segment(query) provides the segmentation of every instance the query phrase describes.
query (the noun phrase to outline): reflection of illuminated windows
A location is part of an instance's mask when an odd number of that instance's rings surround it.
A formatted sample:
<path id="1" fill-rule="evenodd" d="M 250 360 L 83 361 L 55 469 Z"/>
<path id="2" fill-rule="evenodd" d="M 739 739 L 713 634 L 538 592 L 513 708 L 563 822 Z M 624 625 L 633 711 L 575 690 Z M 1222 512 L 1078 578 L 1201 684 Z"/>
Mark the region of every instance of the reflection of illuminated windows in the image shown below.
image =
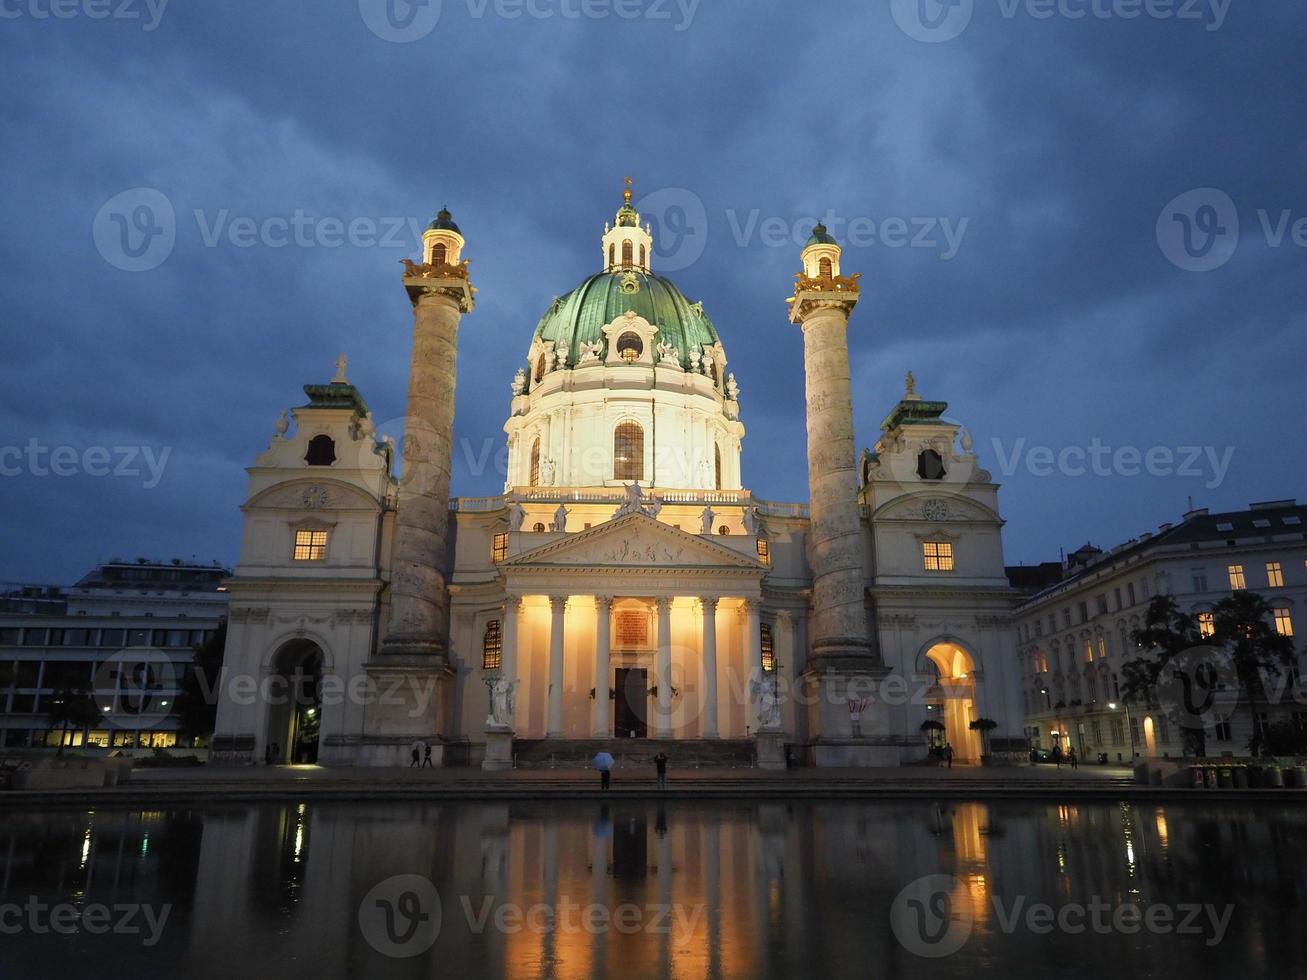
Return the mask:
<path id="1" fill-rule="evenodd" d="M 1200 635 L 1205 638 L 1211 637 L 1215 634 L 1214 615 L 1212 611 L 1202 611 L 1197 614 L 1197 619 Z"/>
<path id="2" fill-rule="evenodd" d="M 925 571 L 954 571 L 954 559 L 952 546 L 951 542 L 923 542 L 923 562 Z"/>
<path id="3" fill-rule="evenodd" d="M 323 530 L 300 529 L 295 532 L 294 550 L 293 557 L 294 561 L 308 561 L 321 560 L 325 558 L 327 542 L 327 532 Z"/>

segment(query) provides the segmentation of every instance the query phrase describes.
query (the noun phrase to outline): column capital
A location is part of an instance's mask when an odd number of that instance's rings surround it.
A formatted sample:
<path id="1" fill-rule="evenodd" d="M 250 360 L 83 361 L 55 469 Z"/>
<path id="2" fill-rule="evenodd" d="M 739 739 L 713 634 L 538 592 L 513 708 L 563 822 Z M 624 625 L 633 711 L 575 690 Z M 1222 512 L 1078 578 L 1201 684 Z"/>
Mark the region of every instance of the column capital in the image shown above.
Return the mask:
<path id="1" fill-rule="evenodd" d="M 655 599 L 655 604 L 660 615 L 670 613 L 671 607 L 674 600 L 672 597 L 661 596 Z"/>
<path id="2" fill-rule="evenodd" d="M 615 600 L 613 596 L 609 595 L 594 595 L 594 600 L 597 608 L 601 610 L 611 610 Z"/>
<path id="3" fill-rule="evenodd" d="M 717 595 L 704 595 L 699 597 L 699 600 L 705 613 L 715 613 L 721 597 Z"/>
<path id="4" fill-rule="evenodd" d="M 568 600 L 568 596 L 549 596 L 549 602 L 554 613 L 562 613 L 565 609 Z"/>
<path id="5" fill-rule="evenodd" d="M 520 595 L 510 593 L 505 597 L 504 604 L 506 611 L 511 612 L 516 611 L 521 605 L 523 597 Z"/>

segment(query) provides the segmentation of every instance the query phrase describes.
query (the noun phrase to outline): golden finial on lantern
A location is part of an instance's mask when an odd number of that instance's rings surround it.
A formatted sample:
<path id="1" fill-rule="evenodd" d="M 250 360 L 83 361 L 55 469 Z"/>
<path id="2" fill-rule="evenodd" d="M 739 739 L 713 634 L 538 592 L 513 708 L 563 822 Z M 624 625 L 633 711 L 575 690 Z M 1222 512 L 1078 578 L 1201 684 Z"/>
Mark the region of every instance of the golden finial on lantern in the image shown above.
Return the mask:
<path id="1" fill-rule="evenodd" d="M 624 201 L 627 205 L 631 204 L 633 196 L 633 189 L 632 191 L 633 179 L 631 176 L 624 177 L 625 187 L 623 195 L 624 197 Z"/>

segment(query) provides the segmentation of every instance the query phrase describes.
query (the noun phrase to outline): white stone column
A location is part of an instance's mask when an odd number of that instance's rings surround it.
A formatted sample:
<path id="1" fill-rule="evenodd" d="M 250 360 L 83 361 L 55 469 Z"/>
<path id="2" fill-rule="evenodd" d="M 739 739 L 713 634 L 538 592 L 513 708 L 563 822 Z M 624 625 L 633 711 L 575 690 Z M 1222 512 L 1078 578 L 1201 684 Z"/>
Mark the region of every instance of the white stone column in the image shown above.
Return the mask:
<path id="1" fill-rule="evenodd" d="M 655 723 L 655 731 L 658 738 L 671 738 L 671 703 L 672 699 L 671 680 L 671 598 L 661 597 L 656 600 L 658 615 L 658 641 L 656 667 L 657 705 Z"/>
<path id="2" fill-rule="evenodd" d="M 702 607 L 702 634 L 701 657 L 703 675 L 702 692 L 702 734 L 704 738 L 719 738 L 716 614 L 719 598 L 715 596 L 704 596 L 700 599 Z"/>
<path id="3" fill-rule="evenodd" d="M 596 618 L 596 648 L 595 693 L 593 715 L 593 735 L 597 738 L 610 738 L 610 709 L 609 692 L 610 688 L 611 628 L 611 617 L 613 602 L 613 596 L 595 596 Z"/>
<path id="4" fill-rule="evenodd" d="M 521 596 L 511 594 L 506 598 L 503 614 L 501 672 L 504 678 L 510 682 L 517 681 L 518 657 L 518 621 L 521 605 Z"/>
<path id="5" fill-rule="evenodd" d="M 743 604 L 745 637 L 743 645 L 748 682 L 748 703 L 746 721 L 750 732 L 756 732 L 758 725 L 758 688 L 762 678 L 760 622 L 760 600 L 752 598 L 745 598 Z"/>
<path id="6" fill-rule="evenodd" d="M 562 707 L 564 672 L 564 633 L 565 613 L 567 596 L 551 596 L 551 626 L 549 652 L 549 678 L 547 736 L 551 738 L 561 738 L 563 734 L 563 720 Z"/>

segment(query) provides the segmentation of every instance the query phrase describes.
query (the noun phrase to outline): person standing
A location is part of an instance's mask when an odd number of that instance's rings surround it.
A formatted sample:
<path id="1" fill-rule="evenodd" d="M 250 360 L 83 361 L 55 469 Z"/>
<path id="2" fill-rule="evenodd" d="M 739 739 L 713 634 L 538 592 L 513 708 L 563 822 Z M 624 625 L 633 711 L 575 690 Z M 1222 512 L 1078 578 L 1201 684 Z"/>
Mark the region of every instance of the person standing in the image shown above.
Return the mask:
<path id="1" fill-rule="evenodd" d="M 951 769 L 952 767 L 954 752 L 953 748 L 950 743 L 945 742 L 944 751 L 944 756 L 947 768 Z"/>
<path id="2" fill-rule="evenodd" d="M 1075 770 L 1078 768 L 1078 757 L 1073 745 L 1069 751 L 1068 760 L 1072 769 Z"/>
<path id="3" fill-rule="evenodd" d="M 607 752 L 602 750 L 596 754 L 593 760 L 593 764 L 596 770 L 600 771 L 601 781 L 601 789 L 605 791 L 609 789 L 611 781 L 611 770 L 614 764 L 614 758 Z"/>
<path id="4" fill-rule="evenodd" d="M 669 759 L 665 752 L 660 749 L 653 759 L 656 769 L 656 784 L 658 790 L 665 790 L 667 783 L 667 766 Z"/>
<path id="5" fill-rule="evenodd" d="M 1060 743 L 1054 745 L 1054 747 L 1052 751 L 1053 757 L 1056 767 L 1060 770 L 1063 755 Z"/>
<path id="6" fill-rule="evenodd" d="M 423 742 L 423 768 L 434 768 L 432 761 L 432 746 Z"/>
<path id="7" fill-rule="evenodd" d="M 425 749 L 425 744 L 421 739 L 417 739 L 412 743 L 411 750 L 411 759 L 410 768 L 420 768 L 423 750 Z"/>

